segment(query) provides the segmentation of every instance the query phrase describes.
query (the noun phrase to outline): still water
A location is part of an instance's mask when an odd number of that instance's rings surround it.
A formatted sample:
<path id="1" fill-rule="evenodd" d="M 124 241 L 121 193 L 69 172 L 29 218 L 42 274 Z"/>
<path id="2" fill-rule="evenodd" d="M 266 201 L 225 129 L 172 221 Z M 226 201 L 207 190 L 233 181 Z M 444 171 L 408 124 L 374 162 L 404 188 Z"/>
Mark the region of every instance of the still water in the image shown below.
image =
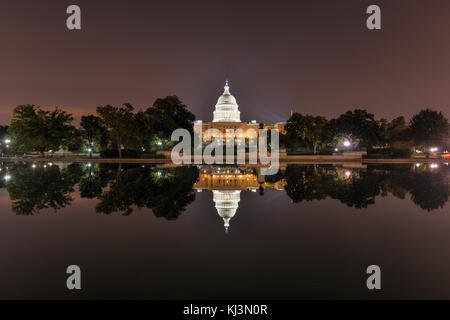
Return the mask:
<path id="1" fill-rule="evenodd" d="M 450 298 L 450 168 L 445 164 L 389 165 L 347 167 L 341 166 L 287 165 L 276 176 L 262 177 L 257 168 L 229 166 L 215 167 L 186 167 L 168 168 L 153 166 L 106 164 L 63 164 L 2 163 L 0 174 L 0 298 L 78 299 L 111 298 L 135 299 L 283 299 L 320 298 Z M 66 267 L 73 264 L 82 267 L 82 291 L 69 291 L 66 287 Z M 369 291 L 366 286 L 366 268 L 373 263 L 381 268 L 381 291 Z"/>

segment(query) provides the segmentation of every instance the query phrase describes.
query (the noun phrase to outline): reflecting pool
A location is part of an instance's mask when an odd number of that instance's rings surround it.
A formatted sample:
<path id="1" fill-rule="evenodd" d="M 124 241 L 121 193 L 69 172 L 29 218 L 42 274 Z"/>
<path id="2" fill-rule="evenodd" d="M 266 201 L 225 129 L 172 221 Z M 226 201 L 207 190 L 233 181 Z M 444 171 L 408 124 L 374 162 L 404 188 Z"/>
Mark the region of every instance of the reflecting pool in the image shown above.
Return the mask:
<path id="1" fill-rule="evenodd" d="M 207 166 L 173 167 L 131 164 L 67 163 L 27 163 L 17 162 L 0 164 L 0 252 L 1 256 L 0 295 L 2 299 L 25 298 L 91 299 L 99 298 L 147 299 L 217 299 L 390 298 L 450 298 L 450 209 L 450 170 L 448 164 L 372 165 L 283 165 L 277 175 L 263 176 L 258 168 L 239 166 Z M 66 267 L 78 264 L 82 271 L 82 291 L 69 291 L 66 287 Z M 380 266 L 382 274 L 382 290 L 369 291 L 366 286 L 366 267 L 374 264 Z"/>

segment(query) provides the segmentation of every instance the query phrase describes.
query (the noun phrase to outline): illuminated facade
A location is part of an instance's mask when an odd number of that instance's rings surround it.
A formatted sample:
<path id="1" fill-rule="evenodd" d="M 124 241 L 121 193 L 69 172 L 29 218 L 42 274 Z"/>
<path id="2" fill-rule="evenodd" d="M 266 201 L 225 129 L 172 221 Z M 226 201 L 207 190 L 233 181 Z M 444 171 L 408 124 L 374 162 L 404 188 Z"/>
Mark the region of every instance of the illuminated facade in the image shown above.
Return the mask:
<path id="1" fill-rule="evenodd" d="M 239 205 L 241 191 L 249 190 L 255 192 L 260 188 L 274 188 L 278 190 L 284 190 L 286 183 L 284 179 L 277 181 L 273 183 L 265 182 L 265 177 L 259 173 L 259 168 L 234 167 L 232 166 L 228 167 L 222 166 L 218 167 L 214 166 L 207 166 L 200 169 L 199 177 L 198 181 L 194 184 L 194 188 L 199 192 L 203 190 L 209 190 L 213 192 L 213 199 L 218 215 L 223 219 L 226 232 L 228 232 L 231 218 L 235 215 Z"/>
<path id="2" fill-rule="evenodd" d="M 200 120 L 196 121 L 194 129 L 198 135 L 200 133 L 196 126 L 201 127 L 201 133 L 203 138 L 203 142 L 211 141 L 212 138 L 217 138 L 222 137 L 222 142 L 233 140 L 238 144 L 250 142 L 251 139 L 256 139 L 259 133 L 259 129 L 272 130 L 278 130 L 280 133 L 285 134 L 285 123 L 265 124 L 258 123 L 254 120 L 248 123 L 241 121 L 239 107 L 235 97 L 230 92 L 230 88 L 227 81 L 225 85 L 223 94 L 219 97 L 213 113 L 213 122 L 204 123 Z M 216 129 L 221 133 L 215 134 L 206 132 L 210 129 Z M 240 133 L 234 134 L 235 130 L 241 130 Z"/>

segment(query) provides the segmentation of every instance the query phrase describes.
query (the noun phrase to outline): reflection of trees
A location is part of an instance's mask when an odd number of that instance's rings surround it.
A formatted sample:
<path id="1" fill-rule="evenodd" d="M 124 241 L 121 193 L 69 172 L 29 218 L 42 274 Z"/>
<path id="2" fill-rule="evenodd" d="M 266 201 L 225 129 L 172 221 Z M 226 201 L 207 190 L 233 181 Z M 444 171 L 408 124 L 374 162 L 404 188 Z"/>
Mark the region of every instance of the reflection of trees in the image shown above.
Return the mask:
<path id="1" fill-rule="evenodd" d="M 391 191 L 393 195 L 399 198 L 404 199 L 407 193 L 410 193 L 412 201 L 423 209 L 429 211 L 443 207 L 450 197 L 449 175 L 450 171 L 447 166 L 442 166 L 438 168 L 433 168 L 429 165 L 420 165 L 412 171 L 407 167 L 403 166 L 399 166 L 389 172 L 389 191 Z"/>
<path id="2" fill-rule="evenodd" d="M 383 189 L 381 182 L 385 174 L 376 170 L 365 171 L 359 170 L 346 170 L 342 168 L 329 166 L 307 166 L 289 165 L 286 170 L 286 178 L 287 184 L 285 188 L 288 195 L 294 202 L 317 200 L 325 199 L 328 196 L 334 199 L 337 199 L 351 207 L 364 208 L 375 202 L 375 196 L 379 195 Z M 348 172 L 348 177 L 345 172 Z"/>
<path id="3" fill-rule="evenodd" d="M 431 169 L 425 166 L 412 171 L 409 166 L 392 166 L 370 167 L 366 169 L 346 169 L 338 167 L 326 166 L 321 167 L 289 165 L 286 170 L 285 175 L 287 184 L 285 188 L 288 195 L 294 202 L 325 199 L 328 195 L 332 199 L 337 199 L 351 207 L 364 208 L 375 203 L 376 196 L 385 196 L 389 192 L 396 197 L 403 199 L 410 192 L 412 201 L 422 208 L 429 211 L 443 207 L 450 197 L 450 191 L 448 182 L 449 168 L 445 166 L 437 169 Z"/>
<path id="4" fill-rule="evenodd" d="M 358 208 L 365 208 L 369 205 L 375 203 L 375 197 L 383 192 L 383 181 L 386 176 L 383 171 L 369 169 L 366 171 L 359 170 L 357 171 L 341 170 L 337 169 L 331 174 L 327 176 L 326 183 L 326 188 L 328 193 L 331 198 L 337 199 L 348 206 Z M 350 172 L 350 176 L 345 175 L 346 172 Z"/>
<path id="5" fill-rule="evenodd" d="M 2 164 L 0 187 L 5 186 L 11 198 L 13 211 L 18 214 L 30 215 L 46 208 L 57 210 L 70 205 L 72 201 L 70 194 L 73 190 L 74 185 L 78 183 L 81 197 L 100 199 L 95 211 L 103 213 L 121 212 L 126 215 L 131 214 L 134 206 L 141 208 L 151 208 L 156 216 L 172 220 L 176 219 L 196 197 L 192 188 L 198 177 L 198 170 L 194 167 L 180 167 L 164 170 L 159 170 L 152 167 L 128 166 L 124 169 L 116 164 L 73 164 L 62 170 L 55 165 L 45 167 L 38 165 L 33 169 L 30 164 Z M 354 168 L 349 169 L 333 166 L 287 165 L 285 173 L 265 177 L 266 183 L 274 183 L 281 179 L 286 179 L 285 191 L 295 204 L 303 201 L 320 200 L 330 197 L 355 208 L 365 208 L 374 203 L 377 196 L 384 196 L 389 193 L 398 198 L 405 199 L 409 193 L 412 201 L 421 208 L 429 211 L 442 208 L 450 198 L 449 174 L 450 168 L 444 165 L 392 166 L 371 166 L 366 169 Z M 7 172 L 12 177 L 7 181 L 3 178 Z M 261 184 L 260 194 L 264 196 L 264 189 Z"/>
<path id="6" fill-rule="evenodd" d="M 81 177 L 79 186 L 80 196 L 83 198 L 87 198 L 92 199 L 97 197 L 101 195 L 102 191 L 106 186 L 111 177 L 111 166 L 108 164 L 101 165 L 97 163 L 98 164 L 85 164 L 83 165 L 85 168 Z"/>
<path id="7" fill-rule="evenodd" d="M 69 193 L 74 191 L 73 187 L 76 182 L 77 172 L 77 165 L 61 170 L 56 166 L 31 168 L 27 166 L 19 166 L 14 169 L 12 174 L 13 178 L 7 183 L 7 188 L 12 204 L 12 209 L 16 214 L 27 215 L 31 215 L 37 213 L 42 209 L 51 208 L 57 210 L 70 204 L 72 200 Z"/>
<path id="8" fill-rule="evenodd" d="M 133 210 L 131 206 L 135 205 L 139 208 L 147 207 L 152 209 L 153 213 L 158 217 L 163 217 L 169 220 L 175 220 L 186 209 L 187 205 L 195 200 L 195 194 L 192 188 L 193 184 L 197 181 L 198 175 L 197 167 L 179 167 L 169 170 L 157 170 L 153 168 L 144 168 L 138 167 L 125 170 L 119 174 L 116 180 L 111 183 L 109 190 L 102 193 L 98 198 L 102 201 L 96 206 L 96 211 L 108 214 L 114 212 L 122 212 L 126 215 L 131 214 Z"/>
<path id="9" fill-rule="evenodd" d="M 325 187 L 326 169 L 325 167 L 290 165 L 286 168 L 285 176 L 287 184 L 285 188 L 286 192 L 293 202 L 297 203 L 302 201 L 321 200 L 326 198 L 327 194 Z"/>
<path id="10" fill-rule="evenodd" d="M 436 172 L 426 172 L 422 173 L 414 174 L 414 180 L 411 186 L 411 198 L 413 202 L 425 210 L 429 211 L 440 208 L 443 208 L 445 204 L 449 199 L 450 190 L 449 189 L 448 178 L 443 174 Z"/>

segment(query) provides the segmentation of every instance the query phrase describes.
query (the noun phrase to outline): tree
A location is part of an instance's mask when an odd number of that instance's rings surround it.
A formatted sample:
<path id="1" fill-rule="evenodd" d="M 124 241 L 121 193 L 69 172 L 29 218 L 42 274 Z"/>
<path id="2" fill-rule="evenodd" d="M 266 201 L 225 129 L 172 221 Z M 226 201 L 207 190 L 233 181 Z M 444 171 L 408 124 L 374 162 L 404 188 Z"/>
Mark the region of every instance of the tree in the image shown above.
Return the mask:
<path id="1" fill-rule="evenodd" d="M 304 116 L 299 113 L 295 112 L 290 117 L 287 122 L 286 129 L 286 133 L 285 137 L 287 146 L 291 148 L 299 146 L 306 136 L 304 130 Z"/>
<path id="2" fill-rule="evenodd" d="M 70 151 L 78 151 L 82 150 L 83 145 L 83 141 L 82 132 L 74 127 L 73 127 L 71 131 L 69 136 L 62 141 L 62 147 L 67 150 Z"/>
<path id="3" fill-rule="evenodd" d="M 133 112 L 134 108 L 129 104 L 124 104 L 123 107 L 114 107 L 110 105 L 103 106 L 97 107 L 97 113 L 100 119 L 100 125 L 105 126 L 109 131 L 110 138 L 114 140 L 118 150 L 119 158 L 122 158 L 122 146 L 123 142 L 130 133 L 132 129 L 133 117 Z"/>
<path id="4" fill-rule="evenodd" d="M 349 135 L 356 139 L 358 138 L 360 146 L 369 148 L 378 144 L 382 139 L 380 129 L 378 122 L 374 119 L 374 115 L 364 110 L 357 109 L 353 111 L 348 111 L 337 118 L 330 120 L 327 126 L 327 134 L 330 145 L 335 137 L 341 135 Z"/>
<path id="5" fill-rule="evenodd" d="M 392 120 L 388 125 L 388 142 L 391 143 L 398 141 L 405 141 L 410 140 L 411 136 L 409 125 L 406 122 L 404 117 L 400 116 Z"/>
<path id="6" fill-rule="evenodd" d="M 186 105 L 183 104 L 177 96 L 168 96 L 163 99 L 157 99 L 154 103 L 152 107 L 148 108 L 145 112 L 155 119 L 154 124 L 154 132 L 164 139 L 170 139 L 171 135 L 173 131 L 180 128 L 188 130 L 192 135 L 193 131 L 193 124 L 196 116 L 188 110 Z"/>
<path id="7" fill-rule="evenodd" d="M 312 145 L 314 154 L 316 154 L 318 147 L 323 143 L 324 139 L 324 130 L 326 126 L 327 122 L 326 118 L 319 116 L 308 116 L 308 118 L 307 135 L 308 139 Z"/>
<path id="8" fill-rule="evenodd" d="M 52 111 L 46 111 L 34 105 L 18 105 L 13 112 L 13 117 L 8 132 L 11 136 L 12 148 L 19 151 L 38 151 L 43 155 L 45 151 L 52 150 L 58 150 L 65 140 L 69 139 L 74 128 L 71 124 L 73 119 L 71 115 L 60 109 L 56 108 Z"/>
<path id="9" fill-rule="evenodd" d="M 108 132 L 106 128 L 100 124 L 102 119 L 93 115 L 89 115 L 87 116 L 82 116 L 81 119 L 80 125 L 82 129 L 81 131 L 82 137 L 86 140 L 89 147 L 97 149 L 99 152 L 99 149 L 105 149 L 107 146 Z"/>
<path id="10" fill-rule="evenodd" d="M 324 131 L 327 121 L 324 117 L 319 116 L 303 115 L 296 112 L 288 119 L 288 123 L 286 127 L 286 141 L 289 147 L 293 147 L 302 144 L 310 146 L 315 155 L 318 148 L 324 140 Z"/>
<path id="11" fill-rule="evenodd" d="M 159 121 L 154 117 L 145 112 L 139 111 L 134 116 L 133 120 L 133 124 L 131 130 L 127 136 L 126 143 L 131 147 L 137 150 L 141 150 L 145 151 L 150 149 L 152 140 L 154 139 L 154 131 L 155 123 Z"/>
<path id="12" fill-rule="evenodd" d="M 445 145 L 448 138 L 449 132 L 449 126 L 448 121 L 441 112 L 438 112 L 428 109 L 421 111 L 413 116 L 410 123 L 411 132 L 416 144 L 430 146 L 434 144 L 441 145 Z"/>

